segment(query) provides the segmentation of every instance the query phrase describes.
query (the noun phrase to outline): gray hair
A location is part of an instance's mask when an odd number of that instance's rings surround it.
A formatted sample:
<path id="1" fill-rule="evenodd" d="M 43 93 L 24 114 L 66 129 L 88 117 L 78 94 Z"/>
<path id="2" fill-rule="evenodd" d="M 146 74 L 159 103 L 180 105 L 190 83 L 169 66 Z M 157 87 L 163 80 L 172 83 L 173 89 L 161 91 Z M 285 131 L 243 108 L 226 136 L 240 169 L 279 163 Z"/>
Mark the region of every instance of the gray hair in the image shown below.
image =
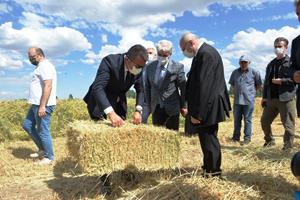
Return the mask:
<path id="1" fill-rule="evenodd" d="M 182 36 L 180 40 L 180 45 L 182 45 L 189 41 L 194 40 L 200 40 L 200 38 L 196 35 L 190 32 L 185 32 Z"/>
<path id="2" fill-rule="evenodd" d="M 164 52 L 168 52 L 172 53 L 173 45 L 171 41 L 165 40 L 160 40 L 157 44 L 156 46 L 157 50 L 157 52 L 164 51 Z"/>

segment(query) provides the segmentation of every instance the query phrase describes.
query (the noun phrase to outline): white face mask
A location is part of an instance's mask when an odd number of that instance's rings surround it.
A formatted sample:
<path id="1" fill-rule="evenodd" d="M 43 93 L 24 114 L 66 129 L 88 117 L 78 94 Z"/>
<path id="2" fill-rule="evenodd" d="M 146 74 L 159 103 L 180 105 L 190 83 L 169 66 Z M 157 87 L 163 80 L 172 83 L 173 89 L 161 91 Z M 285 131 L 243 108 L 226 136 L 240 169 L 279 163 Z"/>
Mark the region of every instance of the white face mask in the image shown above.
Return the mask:
<path id="1" fill-rule="evenodd" d="M 194 57 L 194 53 L 192 52 L 188 52 L 186 48 L 183 52 L 184 56 L 188 57 L 189 58 L 193 58 Z"/>
<path id="2" fill-rule="evenodd" d="M 136 66 L 134 66 L 130 69 L 128 69 L 130 73 L 134 75 L 138 75 L 142 70 L 142 68 L 136 68 Z"/>
<path id="3" fill-rule="evenodd" d="M 163 65 L 164 65 L 168 62 L 169 58 L 167 57 L 158 56 L 158 61 Z"/>
<path id="4" fill-rule="evenodd" d="M 155 56 L 152 54 L 150 55 L 148 55 L 148 60 L 149 62 L 155 60 Z"/>
<path id="5" fill-rule="evenodd" d="M 283 48 L 274 48 L 274 53 L 275 53 L 277 57 L 281 57 L 285 55 L 285 48 L 281 47 Z"/>

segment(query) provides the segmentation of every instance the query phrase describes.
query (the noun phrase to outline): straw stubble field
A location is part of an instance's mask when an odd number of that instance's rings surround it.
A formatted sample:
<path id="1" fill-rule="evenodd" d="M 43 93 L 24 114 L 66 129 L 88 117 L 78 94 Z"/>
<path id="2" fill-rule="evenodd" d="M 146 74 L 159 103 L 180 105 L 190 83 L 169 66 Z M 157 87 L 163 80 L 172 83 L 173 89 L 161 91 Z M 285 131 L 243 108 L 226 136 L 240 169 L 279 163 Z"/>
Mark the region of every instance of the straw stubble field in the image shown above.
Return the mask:
<path id="1" fill-rule="evenodd" d="M 257 102 L 254 114 L 253 125 L 253 136 L 252 141 L 247 147 L 229 141 L 233 128 L 233 120 L 230 119 L 220 125 L 219 137 L 222 147 L 223 157 L 222 168 L 227 180 L 211 179 L 204 179 L 200 176 L 201 172 L 202 155 L 197 137 L 187 137 L 179 136 L 180 147 L 178 167 L 172 169 L 140 170 L 133 166 L 129 166 L 124 170 L 115 171 L 111 173 L 112 181 L 112 194 L 108 196 L 101 195 L 101 185 L 100 174 L 90 173 L 83 173 L 76 162 L 72 159 L 68 152 L 65 130 L 61 128 L 60 132 L 54 140 L 54 145 L 56 160 L 55 165 L 44 167 L 35 166 L 27 156 L 35 150 L 33 143 L 29 140 L 20 140 L 27 137 L 17 127 L 20 122 L 14 117 L 10 133 L 11 139 L 0 143 L 0 199 L 118 199 L 143 199 L 147 200 L 160 199 L 228 199 L 232 200 L 249 199 L 293 199 L 293 191 L 299 190 L 299 185 L 290 172 L 290 159 L 294 152 L 300 148 L 299 137 L 296 138 L 295 147 L 291 153 L 281 152 L 283 129 L 278 117 L 274 123 L 273 128 L 276 141 L 276 146 L 269 148 L 263 148 L 263 136 L 260 126 L 261 109 Z M 72 102 L 63 102 L 69 105 L 66 110 L 53 115 L 62 117 L 64 111 L 73 119 L 77 117 L 73 113 L 77 113 L 79 120 L 85 119 L 86 114 L 81 115 L 79 111 L 85 112 L 83 104 L 77 100 L 74 107 Z M 3 123 L 1 133 L 8 129 Z M 57 109 L 58 111 L 60 106 L 66 108 L 66 105 L 60 104 Z M 18 104 L 9 106 L 20 108 Z M 299 130 L 299 121 L 295 129 Z M 25 114 L 20 112 L 20 119 Z M 1 119 L 9 120 L 1 115 Z M 9 116 L 15 116 L 12 112 Z M 297 136 L 300 133 L 296 131 Z"/>

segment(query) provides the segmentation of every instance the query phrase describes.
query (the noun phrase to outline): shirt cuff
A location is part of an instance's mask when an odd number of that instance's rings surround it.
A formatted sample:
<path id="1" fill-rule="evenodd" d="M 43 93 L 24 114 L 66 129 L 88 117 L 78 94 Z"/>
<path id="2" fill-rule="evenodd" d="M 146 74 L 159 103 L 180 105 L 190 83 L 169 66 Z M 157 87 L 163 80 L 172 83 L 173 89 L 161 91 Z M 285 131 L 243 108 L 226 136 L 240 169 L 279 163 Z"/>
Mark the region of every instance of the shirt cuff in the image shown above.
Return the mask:
<path id="1" fill-rule="evenodd" d="M 113 112 L 114 111 L 112 107 L 110 106 L 108 107 L 105 109 L 104 108 L 104 112 L 107 116 L 110 112 Z"/>
<path id="2" fill-rule="evenodd" d="M 136 106 L 136 110 L 141 111 L 143 110 L 142 106 L 138 105 Z"/>

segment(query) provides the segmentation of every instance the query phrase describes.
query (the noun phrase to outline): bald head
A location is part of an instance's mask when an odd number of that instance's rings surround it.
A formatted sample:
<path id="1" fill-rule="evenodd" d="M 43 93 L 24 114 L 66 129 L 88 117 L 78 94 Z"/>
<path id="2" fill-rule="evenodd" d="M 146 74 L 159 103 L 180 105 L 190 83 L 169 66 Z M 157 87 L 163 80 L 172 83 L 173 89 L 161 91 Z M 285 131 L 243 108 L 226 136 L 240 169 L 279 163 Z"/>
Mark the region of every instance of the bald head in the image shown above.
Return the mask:
<path id="1" fill-rule="evenodd" d="M 28 50 L 28 56 L 30 61 L 33 65 L 37 66 L 39 62 L 41 62 L 45 57 L 42 49 L 38 47 L 30 47 Z"/>
<path id="2" fill-rule="evenodd" d="M 191 58 L 195 56 L 198 50 L 201 46 L 203 43 L 199 38 L 198 36 L 192 33 L 188 32 L 186 33 L 184 33 L 181 38 L 179 43 L 180 45 L 180 47 L 183 53 L 186 57 Z"/>
<path id="3" fill-rule="evenodd" d="M 184 47 L 186 44 L 187 43 L 190 41 L 198 41 L 196 40 L 200 41 L 200 38 L 196 35 L 192 33 L 188 32 L 187 32 L 183 34 L 180 40 L 180 46 L 183 51 L 184 49 Z"/>

